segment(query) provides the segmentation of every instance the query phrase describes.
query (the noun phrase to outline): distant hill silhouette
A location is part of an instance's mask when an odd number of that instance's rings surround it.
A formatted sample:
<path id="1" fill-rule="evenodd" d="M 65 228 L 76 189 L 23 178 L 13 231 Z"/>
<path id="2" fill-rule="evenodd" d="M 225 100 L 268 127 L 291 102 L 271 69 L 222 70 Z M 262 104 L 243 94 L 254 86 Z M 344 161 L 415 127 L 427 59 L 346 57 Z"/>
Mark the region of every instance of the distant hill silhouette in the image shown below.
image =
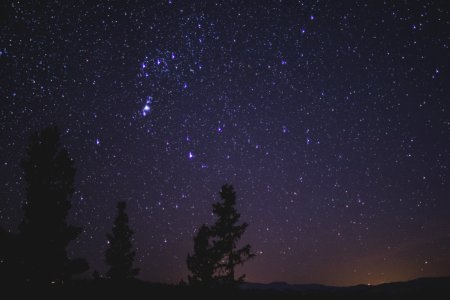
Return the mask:
<path id="1" fill-rule="evenodd" d="M 280 293 L 286 295 L 296 295 L 322 297 L 334 296 L 355 298 L 368 299 L 416 299 L 420 298 L 427 299 L 450 299 L 450 277 L 439 277 L 435 278 L 421 278 L 409 281 L 386 283 L 378 285 L 359 285 L 344 287 L 329 286 L 317 284 L 289 284 L 285 282 L 275 282 L 266 284 L 256 283 L 243 283 L 240 288 L 247 291 L 253 291 L 268 292 L 272 294 Z"/>
<path id="2" fill-rule="evenodd" d="M 285 291 L 332 291 L 340 288 L 339 287 L 329 286 L 318 284 L 289 284 L 285 282 L 274 282 L 266 284 L 260 283 L 254 283 L 246 282 L 240 285 L 241 289 L 246 290 L 262 290 Z"/>
<path id="3" fill-rule="evenodd" d="M 42 285 L 36 289 L 32 289 L 29 285 L 27 289 L 14 287 L 14 291 L 16 298 L 27 295 L 48 295 L 61 298 L 79 299 L 87 296 L 91 299 L 97 297 L 102 298 L 146 299 L 150 298 L 179 299 L 289 299 L 422 299 L 450 299 L 450 277 L 441 277 L 439 278 L 424 278 L 403 282 L 388 283 L 374 286 L 360 285 L 345 287 L 336 287 L 317 284 L 289 284 L 282 282 L 276 282 L 267 284 L 253 283 L 243 283 L 239 289 L 201 288 L 182 285 L 154 284 L 138 280 L 127 281 L 119 284 L 115 281 L 106 279 L 88 280 L 75 280 L 67 284 L 48 285 L 44 292 Z M 6 286 L 3 290 L 5 296 L 13 286 Z"/>

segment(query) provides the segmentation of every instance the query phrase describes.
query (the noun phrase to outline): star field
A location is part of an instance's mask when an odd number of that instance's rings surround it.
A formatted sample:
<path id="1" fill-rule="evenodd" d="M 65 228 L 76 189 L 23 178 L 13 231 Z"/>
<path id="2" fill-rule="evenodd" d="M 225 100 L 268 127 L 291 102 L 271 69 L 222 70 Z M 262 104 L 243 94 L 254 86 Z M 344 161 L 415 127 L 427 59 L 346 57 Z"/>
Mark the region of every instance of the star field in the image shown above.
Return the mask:
<path id="1" fill-rule="evenodd" d="M 76 191 L 72 199 L 71 222 L 84 226 L 83 234 L 69 247 L 72 254 L 87 257 L 92 270 L 105 271 L 104 255 L 117 201 L 126 201 L 131 226 L 135 232 L 136 262 L 143 280 L 174 283 L 187 278 L 186 257 L 192 250 L 192 238 L 202 223 L 213 223 L 211 204 L 217 201 L 220 186 L 227 182 L 235 186 L 241 219 L 251 224 L 242 238 L 257 252 L 257 257 L 243 267 L 249 282 L 279 281 L 341 285 L 387 282 L 429 276 L 450 275 L 450 98 L 450 15 L 447 1 L 234 1 L 6 1 L 0 5 L 0 131 L 0 225 L 14 232 L 22 217 L 21 202 L 25 200 L 21 164 L 30 132 L 54 123 L 63 131 L 63 141 L 77 165 Z"/>

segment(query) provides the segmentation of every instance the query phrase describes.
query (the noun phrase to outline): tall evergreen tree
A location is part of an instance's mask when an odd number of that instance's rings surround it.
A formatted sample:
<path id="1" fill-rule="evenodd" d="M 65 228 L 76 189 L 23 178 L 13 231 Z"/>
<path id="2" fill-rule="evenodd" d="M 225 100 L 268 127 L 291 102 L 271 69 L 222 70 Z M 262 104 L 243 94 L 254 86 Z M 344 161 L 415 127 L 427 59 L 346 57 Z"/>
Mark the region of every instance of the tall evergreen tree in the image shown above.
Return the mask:
<path id="1" fill-rule="evenodd" d="M 61 146 L 59 132 L 56 127 L 48 127 L 37 133 L 32 134 L 27 151 L 27 156 L 22 163 L 26 185 L 26 200 L 23 206 L 24 212 L 24 218 L 19 228 L 23 252 L 23 273 L 26 281 L 46 283 L 53 282 L 62 282 L 69 279 L 72 274 L 82 272 L 88 269 L 87 262 L 82 259 L 68 259 L 66 248 L 70 242 L 76 238 L 81 232 L 81 227 L 68 225 L 66 220 L 71 206 L 70 198 L 74 191 L 74 179 L 76 170 L 74 166 L 74 162 L 70 157 L 66 149 Z"/>
<path id="2" fill-rule="evenodd" d="M 237 244 L 248 226 L 247 223 L 238 224 L 240 216 L 235 207 L 236 203 L 236 194 L 232 185 L 224 184 L 220 192 L 220 196 L 223 201 L 213 204 L 213 212 L 217 217 L 215 224 L 210 227 L 203 225 L 194 239 L 194 255 L 188 255 L 187 264 L 192 276 L 188 276 L 191 284 L 200 284 L 208 286 L 218 285 L 231 287 L 243 281 L 245 274 L 235 279 L 235 267 L 244 263 L 255 256 L 251 251 L 251 245 L 246 245 L 241 248 L 237 249 Z"/>
<path id="3" fill-rule="evenodd" d="M 109 266 L 109 269 L 106 274 L 108 278 L 115 280 L 122 280 L 133 279 L 138 274 L 139 269 L 133 267 L 133 263 L 135 255 L 131 240 L 133 233 L 128 224 L 128 216 L 125 211 L 126 207 L 126 202 L 120 202 L 117 204 L 118 214 L 113 225 L 112 234 L 107 235 L 109 246 L 105 253 L 106 262 Z"/>
<path id="4" fill-rule="evenodd" d="M 212 229 L 215 237 L 213 241 L 213 247 L 220 256 L 219 261 L 216 266 L 217 279 L 224 285 L 231 286 L 243 281 L 245 274 L 236 279 L 235 276 L 235 267 L 244 263 L 255 256 L 251 251 L 251 246 L 248 244 L 236 250 L 238 242 L 248 227 L 247 223 L 238 224 L 240 216 L 235 207 L 236 203 L 236 194 L 232 185 L 224 184 L 220 192 L 220 196 L 223 201 L 213 204 L 213 212 L 218 218 Z"/>

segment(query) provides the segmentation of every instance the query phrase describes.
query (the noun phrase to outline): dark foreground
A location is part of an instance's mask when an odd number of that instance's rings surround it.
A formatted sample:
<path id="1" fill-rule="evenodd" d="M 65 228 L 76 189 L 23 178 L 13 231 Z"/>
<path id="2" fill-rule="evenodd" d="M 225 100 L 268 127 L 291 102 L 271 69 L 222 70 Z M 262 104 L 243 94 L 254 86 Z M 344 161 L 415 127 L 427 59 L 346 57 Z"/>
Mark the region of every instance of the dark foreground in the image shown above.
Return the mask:
<path id="1" fill-rule="evenodd" d="M 28 295 L 32 299 L 40 298 L 76 299 L 158 299 L 281 299 L 450 299 L 450 276 L 441 278 L 426 278 L 403 282 L 384 284 L 376 286 L 370 286 L 362 285 L 350 287 L 332 287 L 317 285 L 289 285 L 280 283 L 276 284 L 245 284 L 239 289 L 234 290 L 216 289 L 200 289 L 184 286 L 153 284 L 140 281 L 121 283 L 115 283 L 104 280 L 81 280 L 62 285 L 55 284 L 45 287 L 39 286 L 19 286 L 9 285 L 2 288 L 3 294 L 8 297 L 2 299 L 18 299 Z"/>

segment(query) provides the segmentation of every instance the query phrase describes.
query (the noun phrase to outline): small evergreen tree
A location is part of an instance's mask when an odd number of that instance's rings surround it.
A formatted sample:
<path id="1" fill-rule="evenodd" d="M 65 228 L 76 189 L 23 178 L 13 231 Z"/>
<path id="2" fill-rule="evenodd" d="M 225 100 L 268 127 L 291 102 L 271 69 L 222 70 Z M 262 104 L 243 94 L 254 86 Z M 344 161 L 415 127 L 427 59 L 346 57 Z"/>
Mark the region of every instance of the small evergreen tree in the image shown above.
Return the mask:
<path id="1" fill-rule="evenodd" d="M 93 271 L 92 276 L 93 280 L 96 280 L 97 281 L 101 279 L 100 273 L 96 270 L 94 270 L 94 273 Z"/>
<path id="2" fill-rule="evenodd" d="M 107 277 L 114 280 L 123 280 L 132 279 L 139 273 L 139 269 L 133 267 L 133 263 L 135 255 L 131 240 L 133 233 L 128 224 L 128 216 L 125 211 L 126 207 L 126 202 L 119 202 L 117 206 L 118 214 L 113 225 L 112 234 L 107 235 L 109 246 L 105 253 L 106 262 L 110 267 L 106 274 Z"/>
<path id="3" fill-rule="evenodd" d="M 68 225 L 66 221 L 71 205 L 70 198 L 74 191 L 74 179 L 76 170 L 74 166 L 74 161 L 70 158 L 66 149 L 61 147 L 59 131 L 56 127 L 47 127 L 39 133 L 32 134 L 27 151 L 27 156 L 22 163 L 26 185 L 26 200 L 23 206 L 24 212 L 24 218 L 19 228 L 23 260 L 22 259 L 23 275 L 28 282 L 40 283 L 61 282 L 70 279 L 72 274 L 88 270 L 87 262 L 82 259 L 68 259 L 66 248 L 70 242 L 76 238 L 81 232 L 81 227 Z"/>
<path id="4" fill-rule="evenodd" d="M 191 285 L 209 287 L 213 285 L 213 277 L 215 269 L 215 265 L 217 264 L 217 259 L 214 254 L 214 249 L 211 248 L 211 244 L 210 240 L 212 236 L 211 231 L 209 227 L 203 224 L 200 228 L 197 234 L 194 238 L 194 253 L 192 256 L 188 253 L 187 261 L 187 265 L 192 274 L 188 276 L 188 280 Z"/>

